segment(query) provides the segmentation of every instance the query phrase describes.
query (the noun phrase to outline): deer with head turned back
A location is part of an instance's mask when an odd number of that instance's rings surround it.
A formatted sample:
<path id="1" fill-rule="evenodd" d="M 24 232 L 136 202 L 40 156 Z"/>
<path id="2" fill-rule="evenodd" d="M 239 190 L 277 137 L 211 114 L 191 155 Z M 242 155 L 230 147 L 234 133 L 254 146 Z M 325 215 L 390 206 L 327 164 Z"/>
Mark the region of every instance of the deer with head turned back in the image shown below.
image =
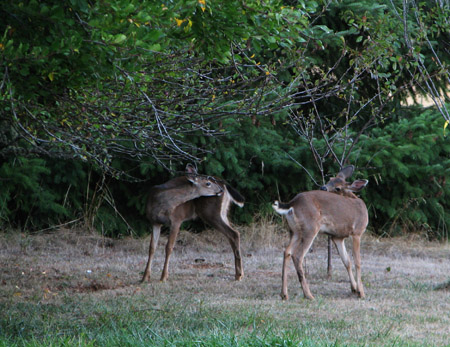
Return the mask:
<path id="1" fill-rule="evenodd" d="M 327 184 L 320 187 L 320 190 L 328 191 L 336 194 L 348 197 L 357 198 L 354 192 L 358 192 L 367 185 L 368 180 L 357 180 L 352 183 L 345 182 L 347 181 L 345 180 L 353 175 L 354 168 L 353 164 L 341 169 L 341 170 L 335 177 L 331 178 Z M 329 234 L 328 241 L 328 259 L 327 274 L 328 278 L 331 278 L 332 265 L 331 262 L 331 237 Z"/>
<path id="2" fill-rule="evenodd" d="M 274 202 L 273 207 L 276 212 L 286 216 L 290 230 L 290 239 L 284 253 L 282 273 L 282 289 L 281 296 L 283 300 L 288 300 L 287 281 L 287 268 L 289 259 L 292 258 L 296 270 L 303 290 L 304 296 L 308 299 L 314 299 L 305 276 L 303 265 L 304 258 L 311 246 L 318 233 L 322 232 L 330 235 L 348 272 L 352 291 L 357 293 L 361 298 L 365 297 L 361 276 L 360 239 L 368 224 L 368 213 L 365 203 L 352 193 L 360 190 L 367 185 L 368 180 L 359 180 L 350 184 L 345 182 L 345 178 L 350 176 L 353 171 L 353 167 L 345 167 L 320 190 L 304 192 L 297 195 L 288 203 Z M 351 262 L 346 250 L 344 240 L 351 235 L 353 242 L 353 254 L 356 270 L 356 282 L 353 275 Z"/>
<path id="3" fill-rule="evenodd" d="M 240 234 L 230 226 L 227 216 L 231 201 L 242 208 L 244 199 L 237 191 L 223 181 L 210 177 L 200 176 L 192 166 L 188 165 L 186 169 L 186 176 L 178 177 L 160 185 L 152 187 L 147 202 L 146 212 L 147 218 L 152 225 L 152 234 L 150 244 L 148 261 L 143 275 L 142 282 L 150 280 L 152 261 L 158 242 L 162 225 L 169 225 L 170 229 L 168 241 L 166 247 L 165 263 L 161 277 L 161 281 L 166 281 L 168 277 L 169 261 L 182 222 L 199 217 L 208 224 L 226 236 L 232 248 L 235 260 L 235 280 L 241 280 L 243 276 L 242 262 L 240 250 Z"/>

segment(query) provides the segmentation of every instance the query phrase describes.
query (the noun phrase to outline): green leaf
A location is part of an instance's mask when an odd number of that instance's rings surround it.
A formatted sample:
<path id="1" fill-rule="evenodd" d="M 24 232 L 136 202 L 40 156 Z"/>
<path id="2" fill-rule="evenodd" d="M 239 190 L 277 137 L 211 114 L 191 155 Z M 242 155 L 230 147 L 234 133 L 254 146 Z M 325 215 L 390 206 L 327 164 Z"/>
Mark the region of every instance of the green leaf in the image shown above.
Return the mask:
<path id="1" fill-rule="evenodd" d="M 127 36 L 123 34 L 119 34 L 115 36 L 113 41 L 111 42 L 115 44 L 120 44 L 124 42 L 127 38 Z"/>

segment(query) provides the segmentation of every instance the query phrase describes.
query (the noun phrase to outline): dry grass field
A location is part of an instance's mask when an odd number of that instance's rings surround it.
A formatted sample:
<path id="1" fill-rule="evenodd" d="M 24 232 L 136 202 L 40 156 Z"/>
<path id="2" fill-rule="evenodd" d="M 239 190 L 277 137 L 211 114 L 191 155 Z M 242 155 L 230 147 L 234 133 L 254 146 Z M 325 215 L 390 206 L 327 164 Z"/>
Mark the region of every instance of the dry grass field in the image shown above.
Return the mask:
<path id="1" fill-rule="evenodd" d="M 366 234 L 362 242 L 363 280 L 367 297 L 363 301 L 351 293 L 348 278 L 337 252 L 333 249 L 333 279 L 326 277 L 326 237 L 316 239 L 313 252 L 306 256 L 306 268 L 314 301 L 304 300 L 294 267 L 290 266 L 289 287 L 290 301 L 280 300 L 282 253 L 288 234 L 279 227 L 268 223 L 260 226 L 255 225 L 242 230 L 242 247 L 245 276 L 243 281 L 235 283 L 233 259 L 230 248 L 222 236 L 211 230 L 198 234 L 182 231 L 172 256 L 169 280 L 164 283 L 158 282 L 164 259 L 165 235 L 161 239 L 153 266 L 152 281 L 147 284 L 139 283 L 147 257 L 149 238 L 113 240 L 78 230 L 60 230 L 54 233 L 34 235 L 11 233 L 0 233 L 0 346 L 23 345 L 85 345 L 102 346 L 111 345 L 256 346 L 374 345 L 450 346 L 450 244 L 430 243 L 417 238 L 379 239 Z"/>

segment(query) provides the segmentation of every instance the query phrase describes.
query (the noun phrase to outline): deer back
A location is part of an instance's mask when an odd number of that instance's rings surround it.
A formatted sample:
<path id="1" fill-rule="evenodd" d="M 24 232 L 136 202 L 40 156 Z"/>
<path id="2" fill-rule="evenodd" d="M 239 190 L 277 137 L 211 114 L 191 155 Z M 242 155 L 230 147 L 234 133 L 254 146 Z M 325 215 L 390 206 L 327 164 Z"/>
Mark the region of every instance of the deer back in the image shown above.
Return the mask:
<path id="1" fill-rule="evenodd" d="M 291 227 L 298 228 L 319 228 L 320 231 L 340 237 L 346 237 L 350 235 L 363 233 L 368 223 L 368 213 L 364 201 L 356 197 L 348 197 L 320 190 L 299 193 L 288 205 L 291 210 L 286 216 Z"/>
<path id="2" fill-rule="evenodd" d="M 150 190 L 147 201 L 146 212 L 147 217 L 152 223 L 166 224 L 170 224 L 174 218 L 185 220 L 192 212 L 192 207 L 188 204 L 185 209 L 180 209 L 174 214 L 177 207 L 201 196 L 215 196 L 219 197 L 223 192 L 222 187 L 208 177 L 197 176 L 193 178 L 182 176 L 173 179 L 163 184 L 154 186 Z"/>
<path id="3" fill-rule="evenodd" d="M 242 208 L 245 200 L 239 192 L 229 185 L 217 178 L 211 178 L 215 183 L 220 186 L 224 194 L 212 196 L 202 196 L 185 202 L 177 206 L 173 211 L 169 217 L 170 221 L 166 221 L 165 225 L 174 221 L 181 222 L 194 219 L 199 217 L 207 223 L 213 226 L 222 220 L 228 223 L 228 212 L 231 201 Z M 163 184 L 153 187 L 152 191 L 158 190 L 171 189 L 176 188 L 189 183 L 186 177 L 177 177 Z M 154 201 L 154 193 L 150 192 L 149 201 Z M 153 205 L 147 205 L 147 209 L 153 208 Z"/>

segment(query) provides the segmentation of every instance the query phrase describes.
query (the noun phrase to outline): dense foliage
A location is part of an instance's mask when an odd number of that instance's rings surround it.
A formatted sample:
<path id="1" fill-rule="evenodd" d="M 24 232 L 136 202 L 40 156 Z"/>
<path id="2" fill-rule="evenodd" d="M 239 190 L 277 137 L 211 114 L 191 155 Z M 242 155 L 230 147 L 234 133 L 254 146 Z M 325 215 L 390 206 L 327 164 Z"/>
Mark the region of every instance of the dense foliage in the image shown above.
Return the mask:
<path id="1" fill-rule="evenodd" d="M 362 137 L 360 150 L 352 154 L 358 163 L 364 163 L 367 168 L 366 175 L 371 181 L 364 196 L 371 211 L 371 225 L 376 230 L 390 234 L 421 231 L 430 238 L 440 237 L 448 239 L 449 232 L 450 218 L 448 197 L 450 193 L 450 187 L 448 183 L 450 163 L 450 143 L 442 130 L 442 120 L 437 112 L 430 110 L 419 113 L 413 109 L 409 111 L 418 116 L 401 118 L 398 122 L 392 122 L 382 128 L 374 128 L 367 135 Z"/>
<path id="2" fill-rule="evenodd" d="M 97 1 L 77 0 L 59 1 L 5 1 L 0 10 L 0 220 L 0 226 L 33 229 L 79 221 L 113 235 L 146 229 L 142 215 L 145 202 L 145 187 L 167 180 L 189 162 L 198 162 L 200 171 L 225 178 L 247 196 L 247 208 L 238 212 L 237 220 L 250 222 L 255 213 L 269 213 L 271 199 L 288 199 L 301 190 L 313 189 L 346 162 L 357 165 L 359 175 L 369 178 L 371 183 L 364 196 L 369 201 L 373 227 L 378 233 L 423 229 L 431 237 L 448 237 L 448 141 L 441 130 L 450 119 L 445 100 L 450 80 L 448 65 L 450 61 L 450 7 L 443 3 L 417 3 L 398 0 L 374 3 L 370 1 L 234 0 L 222 2 L 203 0 L 160 2 L 129 0 Z M 405 100 L 420 94 L 431 96 L 438 108 L 427 111 L 406 108 Z"/>
<path id="3" fill-rule="evenodd" d="M 362 196 L 367 203 L 371 217 L 371 229 L 378 233 L 393 234 L 422 231 L 431 238 L 447 238 L 450 221 L 448 201 L 449 189 L 448 180 L 450 164 L 450 145 L 442 129 L 442 119 L 436 111 L 427 110 L 410 119 L 406 117 L 397 122 L 392 122 L 382 128 L 373 128 L 360 138 L 360 146 L 352 154 L 349 160 L 359 168 L 356 178 L 369 178 L 369 184 Z M 71 161 L 18 157 L 2 163 L 1 169 L 0 194 L 1 226 L 12 226 L 27 229 L 38 229 L 67 222 L 84 222 L 111 236 L 132 232 L 138 234 L 144 233 L 149 229 L 144 217 L 146 191 L 150 185 L 163 182 L 171 177 L 162 169 L 147 182 L 122 182 L 105 178 L 84 165 Z M 222 139 L 208 138 L 209 144 L 214 150 L 199 167 L 200 171 L 224 177 L 246 197 L 247 202 L 244 209 L 234 209 L 234 219 L 238 222 L 252 222 L 254 215 L 266 215 L 271 213 L 270 201 L 278 198 L 287 201 L 300 191 L 317 188 L 313 180 L 291 158 L 298 158 L 313 173 L 314 163 L 307 141 L 299 140 L 288 125 L 277 126 L 244 124 L 234 124 L 230 122 L 231 131 Z M 148 167 L 142 164 L 143 178 L 148 175 Z M 335 165 L 328 168 L 330 174 L 336 172 L 339 167 Z M 320 149 L 327 145 L 318 141 L 315 145 Z M 344 149 L 337 147 L 335 152 L 340 155 Z M 316 174 L 314 178 L 321 184 L 320 177 Z"/>

